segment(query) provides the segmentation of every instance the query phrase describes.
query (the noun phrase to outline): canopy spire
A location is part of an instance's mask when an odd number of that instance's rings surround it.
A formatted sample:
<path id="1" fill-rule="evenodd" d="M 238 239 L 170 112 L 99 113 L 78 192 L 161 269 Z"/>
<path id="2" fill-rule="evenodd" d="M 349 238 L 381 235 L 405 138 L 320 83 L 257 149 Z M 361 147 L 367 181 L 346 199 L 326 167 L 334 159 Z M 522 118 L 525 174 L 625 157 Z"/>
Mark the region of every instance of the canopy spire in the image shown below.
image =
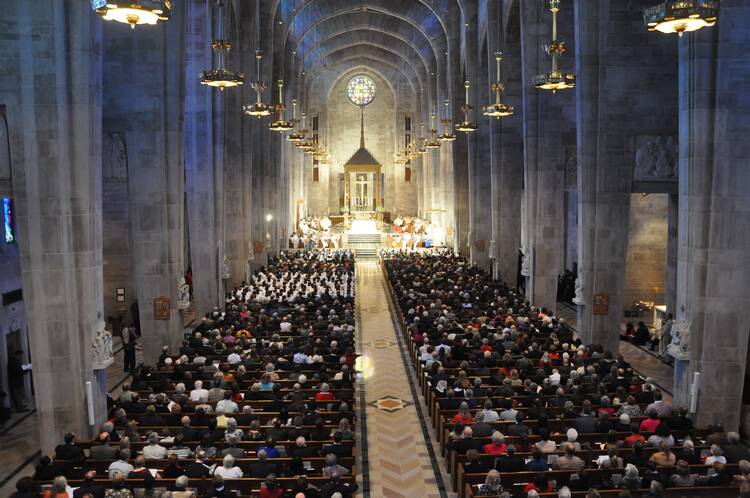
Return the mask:
<path id="1" fill-rule="evenodd" d="M 364 106 L 360 106 L 361 116 L 361 125 L 360 144 L 360 148 L 365 148 L 365 143 L 364 124 L 364 120 L 363 116 Z"/>

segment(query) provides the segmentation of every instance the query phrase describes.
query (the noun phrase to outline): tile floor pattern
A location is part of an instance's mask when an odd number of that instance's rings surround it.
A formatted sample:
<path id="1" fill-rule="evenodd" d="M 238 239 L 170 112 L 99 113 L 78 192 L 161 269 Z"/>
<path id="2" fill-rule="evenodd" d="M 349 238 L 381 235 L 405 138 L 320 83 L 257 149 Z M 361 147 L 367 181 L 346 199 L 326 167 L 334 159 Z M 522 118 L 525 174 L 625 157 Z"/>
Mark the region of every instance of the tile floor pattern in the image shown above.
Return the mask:
<path id="1" fill-rule="evenodd" d="M 370 486 L 370 496 L 396 498 L 405 497 L 438 498 L 440 494 L 414 403 L 420 401 L 413 398 L 407 378 L 412 373 L 405 370 L 391 318 L 383 277 L 376 260 L 360 260 L 356 262 L 357 329 L 362 336 L 363 357 L 360 362 L 364 377 Z M 358 471 L 358 483 L 362 486 L 362 469 L 360 464 Z M 363 496 L 361 489 L 357 496 Z"/>

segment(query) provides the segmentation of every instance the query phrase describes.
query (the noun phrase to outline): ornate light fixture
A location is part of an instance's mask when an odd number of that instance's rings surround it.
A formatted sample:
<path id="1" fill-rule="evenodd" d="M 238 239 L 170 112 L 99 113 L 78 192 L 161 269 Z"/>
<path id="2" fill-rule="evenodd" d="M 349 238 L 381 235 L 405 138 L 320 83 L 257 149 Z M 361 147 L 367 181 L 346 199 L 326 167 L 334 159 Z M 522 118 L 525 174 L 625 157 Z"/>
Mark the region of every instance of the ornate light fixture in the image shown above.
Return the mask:
<path id="1" fill-rule="evenodd" d="M 91 0 L 92 9 L 105 20 L 129 24 L 133 30 L 136 25 L 146 24 L 151 25 L 155 25 L 160 21 L 167 21 L 170 16 L 172 5 L 172 0 Z"/>
<path id="2" fill-rule="evenodd" d="M 417 149 L 417 153 L 421 155 L 423 155 L 427 153 L 428 152 L 426 146 L 426 140 L 424 134 L 424 124 L 420 122 L 420 144 L 418 148 Z"/>
<path id="3" fill-rule="evenodd" d="M 219 61 L 219 67 L 204 71 L 200 73 L 201 84 L 218 88 L 222 91 L 227 87 L 234 87 L 244 84 L 244 74 L 241 72 L 235 72 L 224 67 L 225 59 L 225 52 L 228 53 L 231 48 L 231 43 L 228 39 L 224 39 L 223 13 L 224 7 L 223 0 L 218 0 L 218 37 L 212 41 L 212 47 L 213 51 L 218 53 Z"/>
<path id="4" fill-rule="evenodd" d="M 466 80 L 464 84 L 465 90 L 465 105 L 461 108 L 464 113 L 464 121 L 460 123 L 455 126 L 456 130 L 461 132 L 468 133 L 472 132 L 477 131 L 479 127 L 477 124 L 469 121 L 469 113 L 473 107 L 469 103 L 469 94 L 470 82 Z"/>
<path id="5" fill-rule="evenodd" d="M 511 115 L 514 113 L 514 108 L 508 104 L 502 103 L 502 95 L 506 86 L 500 81 L 500 63 L 502 59 L 502 52 L 498 51 L 495 53 L 496 67 L 497 65 L 496 76 L 497 74 L 496 82 L 490 86 L 496 97 L 495 103 L 484 107 L 483 111 L 483 115 L 498 118 Z"/>
<path id="6" fill-rule="evenodd" d="M 680 37 L 685 32 L 692 32 L 704 27 L 713 26 L 717 20 L 719 8 L 718 1 L 714 0 L 667 0 L 658 5 L 643 10 L 644 23 L 649 31 L 659 31 L 666 34 L 677 33 Z"/>
<path id="7" fill-rule="evenodd" d="M 306 139 L 309 130 L 305 129 L 306 115 L 303 111 L 302 116 L 301 125 L 302 127 L 299 132 L 301 138 L 298 141 L 294 142 L 297 148 L 304 151 L 313 146 L 312 141 Z"/>
<path id="8" fill-rule="evenodd" d="M 267 84 L 260 81 L 260 62 L 262 58 L 262 51 L 256 49 L 256 63 L 257 67 L 256 74 L 256 81 L 251 85 L 256 93 L 256 102 L 252 104 L 243 106 L 243 110 L 246 114 L 260 118 L 271 114 L 270 107 L 262 102 L 261 97 L 261 92 L 267 88 Z"/>
<path id="9" fill-rule="evenodd" d="M 565 41 L 557 41 L 557 13 L 559 10 L 560 0 L 549 0 L 550 10 L 553 15 L 553 21 L 552 40 L 549 45 L 545 45 L 544 49 L 552 59 L 552 69 L 550 73 L 539 74 L 534 76 L 534 86 L 539 89 L 550 90 L 554 93 L 558 90 L 573 88 L 575 85 L 575 74 L 571 73 L 563 73 L 559 70 L 558 63 L 558 58 L 563 55 L 566 50 Z"/>
<path id="10" fill-rule="evenodd" d="M 243 110 L 246 114 L 260 118 L 271 114 L 270 107 L 262 102 L 261 97 L 261 92 L 267 88 L 267 84 L 260 81 L 261 77 L 261 61 L 263 56 L 263 52 L 260 48 L 260 0 L 256 0 L 255 26 L 256 38 L 255 42 L 256 48 L 255 52 L 256 60 L 256 81 L 251 85 L 256 92 L 256 102 L 252 104 L 243 106 Z"/>
<path id="11" fill-rule="evenodd" d="M 426 149 L 436 149 L 440 147 L 440 143 L 436 136 L 437 132 L 435 125 L 435 121 L 436 117 L 434 112 L 430 114 L 431 123 L 431 127 L 429 131 L 429 138 L 425 145 Z"/>
<path id="12" fill-rule="evenodd" d="M 446 99 L 444 105 L 446 110 L 445 113 L 445 118 L 441 120 L 444 128 L 444 133 L 440 134 L 438 137 L 441 142 L 451 142 L 455 140 L 456 136 L 451 131 L 451 125 L 452 121 L 449 116 L 449 100 Z"/>
<path id="13" fill-rule="evenodd" d="M 285 120 L 284 112 L 285 110 L 285 106 L 283 103 L 283 87 L 284 85 L 283 80 L 278 80 L 279 96 L 279 103 L 275 107 L 278 117 L 278 119 L 272 123 L 269 127 L 270 130 L 279 132 L 283 132 L 288 131 L 293 129 L 293 123 Z"/>
<path id="14" fill-rule="evenodd" d="M 294 128 L 298 122 L 296 115 L 296 111 L 297 103 L 296 99 L 293 99 L 292 102 L 293 113 L 293 117 L 291 122 L 293 126 L 291 133 L 287 136 L 287 140 L 295 144 L 304 139 L 304 136 L 299 133 L 295 133 Z"/>

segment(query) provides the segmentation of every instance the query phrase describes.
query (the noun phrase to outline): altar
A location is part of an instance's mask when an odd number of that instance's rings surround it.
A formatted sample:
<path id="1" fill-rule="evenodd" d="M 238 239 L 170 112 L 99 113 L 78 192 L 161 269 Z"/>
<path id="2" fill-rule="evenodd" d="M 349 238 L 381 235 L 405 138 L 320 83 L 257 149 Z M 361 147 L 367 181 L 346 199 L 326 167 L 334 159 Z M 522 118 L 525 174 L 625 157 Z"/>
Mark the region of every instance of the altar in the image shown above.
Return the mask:
<path id="1" fill-rule="evenodd" d="M 350 234 L 379 234 L 379 232 L 376 220 L 358 219 L 354 219 L 351 223 L 351 227 L 348 232 Z"/>

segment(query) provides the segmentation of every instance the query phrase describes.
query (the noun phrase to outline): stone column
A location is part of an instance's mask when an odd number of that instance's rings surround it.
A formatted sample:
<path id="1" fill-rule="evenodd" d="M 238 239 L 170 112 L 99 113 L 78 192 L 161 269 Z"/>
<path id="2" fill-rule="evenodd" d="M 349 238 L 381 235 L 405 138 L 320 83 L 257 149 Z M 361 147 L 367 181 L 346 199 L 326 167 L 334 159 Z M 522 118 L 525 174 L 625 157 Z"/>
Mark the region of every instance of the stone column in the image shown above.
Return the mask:
<path id="1" fill-rule="evenodd" d="M 689 330 L 689 375 L 675 379 L 676 403 L 688 403 L 686 382 L 692 381 L 692 372 L 702 373 L 696 420 L 698 426 L 722 422 L 727 430 L 738 430 L 750 326 L 747 320 L 747 311 L 750 307 L 750 175 L 744 165 L 750 154 L 750 144 L 746 139 L 750 121 L 750 81 L 747 77 L 750 66 L 746 45 L 750 4 L 741 0 L 721 1 L 720 20 L 714 27 L 704 29 L 679 39 L 679 100 L 680 104 L 679 177 L 679 218 L 676 309 L 678 321 L 684 320 Z"/>
<path id="2" fill-rule="evenodd" d="M 518 258 L 517 254 L 520 243 L 521 206 L 523 190 L 523 145 L 520 135 L 523 114 L 519 106 L 521 89 L 520 73 L 513 70 L 520 65 L 520 46 L 516 43 L 511 43 L 506 40 L 502 45 L 503 55 L 501 78 L 506 85 L 503 101 L 516 107 L 515 115 L 497 119 L 492 118 L 487 121 L 491 131 L 489 136 L 490 150 L 490 168 L 492 231 L 491 241 L 494 251 L 491 255 L 495 260 L 493 277 L 499 279 L 512 286 L 516 285 Z M 488 38 L 493 40 L 498 38 L 498 31 L 502 27 L 494 22 L 488 22 Z M 490 64 L 489 83 L 495 82 L 494 49 L 486 55 Z M 493 2 L 488 5 L 488 16 L 492 21 L 498 17 L 499 2 Z"/>
<path id="3" fill-rule="evenodd" d="M 154 364 L 163 345 L 177 346 L 181 340 L 182 324 L 177 308 L 179 279 L 184 275 L 184 237 L 183 98 L 185 71 L 181 58 L 174 55 L 183 52 L 184 36 L 182 27 L 187 3 L 175 4 L 170 22 L 139 30 L 135 37 L 129 26 L 117 23 L 105 23 L 105 50 L 108 57 L 134 61 L 105 73 L 105 95 L 104 122 L 127 128 L 126 138 L 129 170 L 128 184 L 131 220 L 130 234 L 133 245 L 136 296 L 139 304 L 141 336 L 145 363 Z M 168 319 L 157 320 L 154 311 L 154 300 L 160 296 L 170 299 Z"/>
<path id="4" fill-rule="evenodd" d="M 667 308 L 667 313 L 675 314 L 676 308 L 677 259 L 678 245 L 679 202 L 679 196 L 676 194 L 669 194 L 668 203 L 667 237 L 667 250 L 664 289 L 664 301 Z"/>
<path id="5" fill-rule="evenodd" d="M 533 88 L 533 78 L 535 74 L 550 71 L 550 60 L 542 50 L 542 45 L 549 42 L 551 35 L 551 14 L 541 2 L 521 2 L 521 52 L 523 72 L 523 98 L 524 184 L 526 237 L 522 244 L 526 252 L 529 271 L 526 288 L 527 299 L 534 305 L 555 309 L 558 277 L 562 268 L 562 250 L 564 238 L 564 140 L 574 130 L 566 116 L 566 108 L 572 101 L 573 96 L 571 91 L 557 93 Z M 572 55 L 568 52 L 561 63 L 563 67 L 571 68 Z M 566 21 L 559 15 L 561 31 Z M 572 14 L 563 12 L 566 19 Z M 569 52 L 572 45 L 568 40 Z"/>
<path id="6" fill-rule="evenodd" d="M 49 0 L 35 3 L 14 0 L 4 3 L 7 18 L 5 51 L 15 63 L 6 67 L 0 95 L 14 95 L 7 102 L 14 200 L 16 204 L 18 237 L 37 411 L 37 423 L 42 451 L 49 454 L 67 431 L 75 431 L 84 438 L 95 434 L 87 414 L 87 401 L 94 405 L 94 425 L 101 423 L 106 415 L 105 392 L 100 392 L 92 361 L 92 344 L 97 324 L 103 320 L 101 157 L 101 20 L 91 13 L 89 4 L 77 2 L 69 5 Z M 86 382 L 92 382 L 94 389 L 93 399 L 87 399 Z"/>
<path id="7" fill-rule="evenodd" d="M 632 165 L 610 160 L 608 145 L 608 127 L 615 124 L 608 119 L 610 108 L 608 98 L 609 88 L 605 88 L 608 65 L 608 39 L 610 7 L 608 1 L 576 3 L 576 65 L 577 79 L 576 90 L 578 117 L 577 130 L 578 207 L 579 219 L 578 241 L 579 281 L 583 283 L 583 302 L 579 315 L 578 333 L 583 342 L 602 344 L 605 349 L 616 353 L 619 339 L 618 331 L 623 314 L 623 290 L 627 244 L 630 192 L 632 179 Z M 608 310 L 595 309 L 592 299 L 594 293 L 608 300 Z"/>
<path id="8" fill-rule="evenodd" d="M 579 307 L 578 335 L 584 343 L 597 343 L 614 352 L 618 349 L 620 324 L 623 318 L 624 282 L 627 257 L 630 199 L 633 188 L 634 168 L 640 168 L 636 159 L 638 148 L 648 140 L 657 149 L 673 137 L 676 123 L 673 92 L 668 88 L 643 84 L 644 77 L 656 81 L 674 74 L 674 52 L 671 44 L 633 23 L 611 22 L 629 14 L 627 5 L 605 0 L 594 2 L 575 2 L 576 60 L 578 212 L 578 278 L 582 285 L 582 303 Z M 634 106 L 632 100 L 633 88 L 639 88 L 647 105 Z M 646 45 L 650 47 L 647 53 L 635 52 L 632 47 Z M 665 171 L 659 180 L 673 180 L 671 173 Z M 595 306 L 595 295 L 600 304 L 607 302 L 607 306 Z M 665 158 L 669 158 L 667 149 L 661 149 Z M 630 70 L 637 65 L 638 72 Z"/>
<path id="9" fill-rule="evenodd" d="M 190 259 L 193 276 L 193 300 L 197 317 L 202 316 L 223 302 L 220 268 L 223 257 L 222 232 L 223 218 L 223 115 L 221 103 L 225 95 L 239 89 L 233 88 L 223 91 L 200 84 L 199 73 L 215 66 L 212 57 L 212 3 L 190 1 L 186 3 L 185 36 L 186 49 L 185 74 L 185 153 L 184 160 Z"/>

